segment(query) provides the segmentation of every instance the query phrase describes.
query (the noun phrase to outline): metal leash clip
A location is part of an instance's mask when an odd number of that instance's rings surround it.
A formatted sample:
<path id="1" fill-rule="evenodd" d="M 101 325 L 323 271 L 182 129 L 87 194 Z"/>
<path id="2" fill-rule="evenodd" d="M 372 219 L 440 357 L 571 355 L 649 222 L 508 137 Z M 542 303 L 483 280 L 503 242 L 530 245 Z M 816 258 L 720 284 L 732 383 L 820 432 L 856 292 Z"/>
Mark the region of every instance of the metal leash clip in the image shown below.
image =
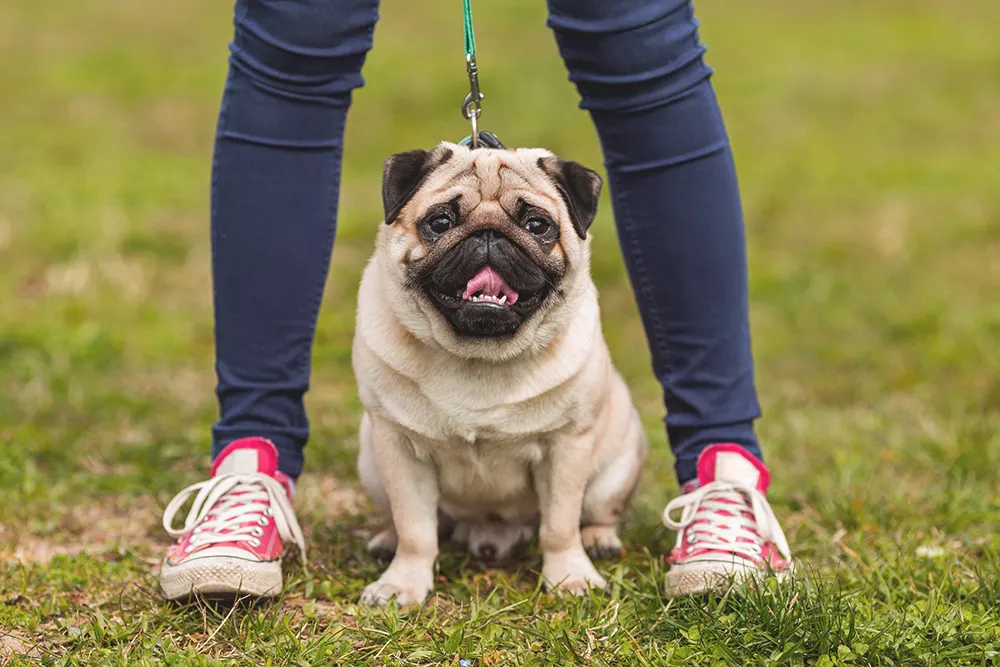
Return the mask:
<path id="1" fill-rule="evenodd" d="M 467 54 L 466 58 L 467 64 L 467 70 L 470 86 L 470 91 L 462 104 L 462 114 L 466 119 L 471 121 L 472 129 L 472 148 L 478 148 L 479 137 L 478 126 L 478 119 L 481 113 L 481 100 L 485 97 L 480 91 L 478 77 L 478 72 L 474 55 Z"/>

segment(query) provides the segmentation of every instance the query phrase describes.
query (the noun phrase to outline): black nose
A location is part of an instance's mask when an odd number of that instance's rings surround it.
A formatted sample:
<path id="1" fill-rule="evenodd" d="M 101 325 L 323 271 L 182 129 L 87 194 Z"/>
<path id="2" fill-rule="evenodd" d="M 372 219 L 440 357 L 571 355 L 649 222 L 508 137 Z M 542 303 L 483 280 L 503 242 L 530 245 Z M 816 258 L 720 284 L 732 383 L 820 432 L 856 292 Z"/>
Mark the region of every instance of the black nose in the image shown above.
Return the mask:
<path id="1" fill-rule="evenodd" d="M 481 240 L 482 248 L 488 264 L 495 259 L 492 255 L 497 255 L 498 243 L 501 237 L 494 229 L 485 229 L 475 233 L 474 236 Z"/>
<path id="2" fill-rule="evenodd" d="M 496 556 L 496 547 L 491 543 L 483 543 L 478 548 L 478 552 L 481 557 L 488 560 L 493 560 Z"/>

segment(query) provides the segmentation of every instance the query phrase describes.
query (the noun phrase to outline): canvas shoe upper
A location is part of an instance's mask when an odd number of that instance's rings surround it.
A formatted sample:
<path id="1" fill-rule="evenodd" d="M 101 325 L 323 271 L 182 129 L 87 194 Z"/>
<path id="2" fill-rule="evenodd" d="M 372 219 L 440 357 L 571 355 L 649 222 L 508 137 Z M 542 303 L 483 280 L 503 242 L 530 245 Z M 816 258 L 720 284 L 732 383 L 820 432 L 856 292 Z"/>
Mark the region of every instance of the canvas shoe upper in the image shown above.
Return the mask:
<path id="1" fill-rule="evenodd" d="M 667 595 L 681 595 L 719 588 L 768 573 L 787 574 L 791 567 L 791 554 L 786 538 L 765 496 L 770 480 L 769 470 L 762 462 L 737 444 L 716 444 L 705 449 L 698 459 L 698 479 L 684 485 L 683 494 L 669 503 L 663 513 L 664 524 L 678 532 L 676 545 L 668 559 L 671 565 L 666 581 Z"/>
<path id="2" fill-rule="evenodd" d="M 208 595 L 248 595 L 262 597 L 277 595 L 282 589 L 281 563 L 286 543 L 295 543 L 305 559 L 305 542 L 291 503 L 292 482 L 277 469 L 278 452 L 271 442 L 262 438 L 246 438 L 229 443 L 213 463 L 210 479 L 187 487 L 174 497 L 165 510 L 163 524 L 168 534 L 179 539 L 167 552 L 161 567 L 160 584 L 166 599 L 184 598 L 195 592 Z M 192 495 L 194 499 L 182 528 L 173 528 L 176 514 Z"/>

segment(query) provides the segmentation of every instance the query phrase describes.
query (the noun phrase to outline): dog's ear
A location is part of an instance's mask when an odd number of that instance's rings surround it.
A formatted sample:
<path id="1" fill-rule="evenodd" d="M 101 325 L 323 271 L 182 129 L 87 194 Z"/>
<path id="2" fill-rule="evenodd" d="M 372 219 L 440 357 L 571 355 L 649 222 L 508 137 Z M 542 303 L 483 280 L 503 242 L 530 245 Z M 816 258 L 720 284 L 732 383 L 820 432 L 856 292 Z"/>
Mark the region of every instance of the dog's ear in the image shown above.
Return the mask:
<path id="1" fill-rule="evenodd" d="M 580 238 L 585 240 L 588 230 L 596 216 L 603 179 L 598 173 L 576 162 L 564 160 L 556 157 L 544 157 L 538 159 L 538 165 L 555 183 L 568 209 L 573 226 Z"/>
<path id="2" fill-rule="evenodd" d="M 382 193 L 386 224 L 391 224 L 396 220 L 403 208 L 416 193 L 430 172 L 448 160 L 452 154 L 451 150 L 447 149 L 430 152 L 418 149 L 389 156 L 384 163 L 382 189 Z"/>

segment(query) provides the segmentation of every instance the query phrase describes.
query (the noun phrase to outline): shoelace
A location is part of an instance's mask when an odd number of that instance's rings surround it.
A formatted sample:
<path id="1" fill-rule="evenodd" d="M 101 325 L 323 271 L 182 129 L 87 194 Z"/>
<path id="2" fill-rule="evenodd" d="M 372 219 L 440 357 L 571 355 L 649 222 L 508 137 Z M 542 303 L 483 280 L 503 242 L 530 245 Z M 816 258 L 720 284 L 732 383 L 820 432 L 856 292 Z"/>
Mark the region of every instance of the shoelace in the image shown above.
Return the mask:
<path id="1" fill-rule="evenodd" d="M 736 553 L 753 559 L 761 556 L 764 543 L 773 542 L 784 560 L 791 560 L 790 549 L 782 529 L 765 497 L 755 487 L 736 482 L 715 481 L 672 500 L 663 511 L 663 521 L 668 528 L 678 531 L 677 546 L 681 546 L 685 530 L 689 528 L 688 543 L 697 543 L 699 547 Z M 680 520 L 674 521 L 670 516 L 680 508 L 681 512 Z"/>
<path id="2" fill-rule="evenodd" d="M 168 534 L 177 539 L 193 529 L 189 549 L 202 545 L 226 542 L 248 542 L 254 546 L 259 546 L 264 527 L 273 519 L 276 528 L 283 541 L 296 543 L 305 562 L 306 558 L 305 540 L 284 487 L 271 476 L 256 474 L 227 474 L 194 484 L 179 492 L 168 505 L 163 515 L 163 526 Z M 186 501 L 194 492 L 198 492 L 182 528 L 176 529 L 172 527 L 175 516 Z M 212 519 L 205 520 L 211 513 Z"/>

